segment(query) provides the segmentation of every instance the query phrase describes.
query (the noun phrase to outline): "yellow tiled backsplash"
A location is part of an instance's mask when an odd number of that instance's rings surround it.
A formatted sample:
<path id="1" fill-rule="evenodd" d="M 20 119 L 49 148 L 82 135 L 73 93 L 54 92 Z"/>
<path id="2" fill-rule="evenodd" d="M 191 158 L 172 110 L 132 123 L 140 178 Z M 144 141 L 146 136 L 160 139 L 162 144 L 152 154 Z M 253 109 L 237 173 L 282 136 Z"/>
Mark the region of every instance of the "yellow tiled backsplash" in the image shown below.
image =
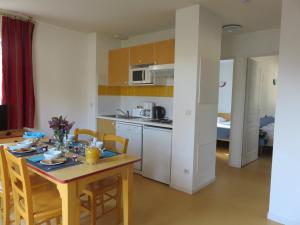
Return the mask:
<path id="1" fill-rule="evenodd" d="M 173 86 L 111 86 L 99 85 L 98 90 L 98 95 L 105 96 L 145 96 L 164 97 L 173 97 Z"/>

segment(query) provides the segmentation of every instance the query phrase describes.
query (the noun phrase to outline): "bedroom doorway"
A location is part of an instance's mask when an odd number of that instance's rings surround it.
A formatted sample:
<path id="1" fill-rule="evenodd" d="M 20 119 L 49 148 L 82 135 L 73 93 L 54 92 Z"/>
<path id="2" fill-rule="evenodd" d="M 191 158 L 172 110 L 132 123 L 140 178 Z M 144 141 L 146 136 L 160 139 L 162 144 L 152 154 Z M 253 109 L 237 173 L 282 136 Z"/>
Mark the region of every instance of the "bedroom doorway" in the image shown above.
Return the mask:
<path id="1" fill-rule="evenodd" d="M 217 159 L 224 163 L 228 164 L 228 160 L 230 156 L 229 151 L 230 140 L 231 118 L 232 91 L 233 85 L 234 59 L 227 59 L 225 60 L 221 60 L 220 63 L 219 89 L 218 111 L 217 124 Z"/>
<path id="2" fill-rule="evenodd" d="M 246 96 L 244 122 L 243 142 L 242 161 L 242 166 L 245 166 L 261 157 L 272 157 L 274 130 L 275 116 L 276 100 L 277 90 L 278 68 L 278 55 L 273 56 L 257 57 L 248 58 L 247 67 Z"/>

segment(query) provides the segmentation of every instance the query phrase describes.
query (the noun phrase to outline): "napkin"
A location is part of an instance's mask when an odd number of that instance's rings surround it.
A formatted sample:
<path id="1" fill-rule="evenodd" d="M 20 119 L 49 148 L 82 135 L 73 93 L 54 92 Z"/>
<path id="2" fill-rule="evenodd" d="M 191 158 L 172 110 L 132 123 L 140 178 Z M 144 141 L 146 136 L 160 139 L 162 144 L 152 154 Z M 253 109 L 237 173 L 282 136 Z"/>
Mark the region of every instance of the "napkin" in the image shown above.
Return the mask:
<path id="1" fill-rule="evenodd" d="M 45 137 L 45 133 L 36 131 L 32 131 L 30 132 L 24 132 L 23 138 L 43 138 Z"/>

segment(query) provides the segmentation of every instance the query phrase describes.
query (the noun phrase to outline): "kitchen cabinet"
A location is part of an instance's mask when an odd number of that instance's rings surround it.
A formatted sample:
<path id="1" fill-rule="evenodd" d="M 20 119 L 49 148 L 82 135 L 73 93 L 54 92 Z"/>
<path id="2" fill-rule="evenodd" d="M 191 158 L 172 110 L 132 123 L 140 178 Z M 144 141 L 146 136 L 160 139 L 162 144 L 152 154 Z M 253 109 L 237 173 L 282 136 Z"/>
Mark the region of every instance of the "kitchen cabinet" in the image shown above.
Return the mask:
<path id="1" fill-rule="evenodd" d="M 129 64 L 129 58 L 130 52 L 129 48 L 123 48 L 119 49 L 115 49 L 110 51 L 109 54 L 109 64 L 108 71 L 109 75 L 108 76 L 108 82 L 110 86 L 127 86 L 128 84 Z"/>
<path id="2" fill-rule="evenodd" d="M 99 135 L 104 134 L 116 134 L 116 125 L 114 120 L 104 119 L 97 119 L 97 131 Z M 115 149 L 115 143 L 107 142 L 105 143 L 104 143 L 106 148 L 113 149 Z"/>
<path id="3" fill-rule="evenodd" d="M 170 39 L 172 40 L 167 40 L 156 42 L 154 44 L 154 64 L 172 64 L 174 63 L 175 53 L 175 39 Z"/>
<path id="4" fill-rule="evenodd" d="M 117 136 L 120 136 L 128 139 L 129 140 L 128 145 L 127 154 L 135 156 L 142 158 L 142 125 L 138 124 L 120 122 L 116 122 L 116 132 Z M 142 170 L 142 162 L 138 162 L 134 164 L 134 169 L 138 172 Z"/>
<path id="5" fill-rule="evenodd" d="M 143 161 L 142 174 L 143 176 L 163 183 L 170 184 L 171 176 L 171 163 L 172 141 L 172 129 L 150 126 L 144 126 L 143 133 Z"/>
<path id="6" fill-rule="evenodd" d="M 148 44 L 147 44 L 135 46 L 130 48 L 130 65 L 137 65 L 150 64 L 154 64 L 154 44 L 152 43 Z"/>

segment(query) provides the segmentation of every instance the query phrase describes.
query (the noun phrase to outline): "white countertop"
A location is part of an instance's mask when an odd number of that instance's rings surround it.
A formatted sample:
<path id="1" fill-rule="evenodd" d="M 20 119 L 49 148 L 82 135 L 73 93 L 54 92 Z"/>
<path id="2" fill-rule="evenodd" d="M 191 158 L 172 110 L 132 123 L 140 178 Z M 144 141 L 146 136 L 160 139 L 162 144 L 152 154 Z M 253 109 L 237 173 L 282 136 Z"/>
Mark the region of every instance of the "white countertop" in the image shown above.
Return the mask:
<path id="1" fill-rule="evenodd" d="M 170 124 L 155 122 L 149 121 L 149 119 L 138 118 L 130 119 L 118 118 L 107 116 L 98 116 L 95 118 L 102 119 L 107 119 L 117 121 L 131 123 L 139 124 L 143 125 L 158 126 L 156 127 L 171 128 L 172 130 L 172 124 Z"/>

